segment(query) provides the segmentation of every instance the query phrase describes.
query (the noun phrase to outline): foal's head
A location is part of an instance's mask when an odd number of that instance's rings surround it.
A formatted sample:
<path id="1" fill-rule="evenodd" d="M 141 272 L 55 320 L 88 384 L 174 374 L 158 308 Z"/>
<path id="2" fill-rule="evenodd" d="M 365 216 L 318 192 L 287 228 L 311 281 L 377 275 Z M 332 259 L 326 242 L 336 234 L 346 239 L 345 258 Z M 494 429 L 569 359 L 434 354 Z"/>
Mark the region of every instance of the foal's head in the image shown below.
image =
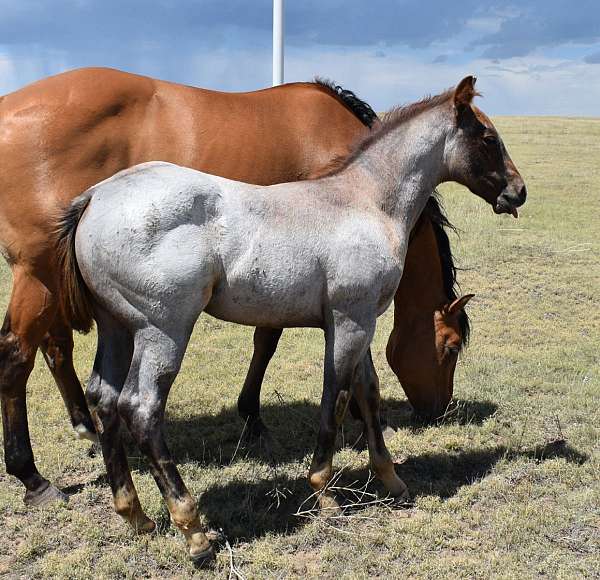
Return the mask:
<path id="1" fill-rule="evenodd" d="M 447 140 L 444 154 L 450 180 L 456 181 L 467 187 L 474 193 L 491 204 L 496 214 L 509 213 L 517 217 L 517 208 L 525 202 L 527 191 L 523 180 L 511 159 L 498 133 L 490 119 L 471 102 L 476 94 L 475 87 L 475 77 L 469 76 L 461 81 L 453 92 L 452 100 L 455 117 L 455 129 Z"/>

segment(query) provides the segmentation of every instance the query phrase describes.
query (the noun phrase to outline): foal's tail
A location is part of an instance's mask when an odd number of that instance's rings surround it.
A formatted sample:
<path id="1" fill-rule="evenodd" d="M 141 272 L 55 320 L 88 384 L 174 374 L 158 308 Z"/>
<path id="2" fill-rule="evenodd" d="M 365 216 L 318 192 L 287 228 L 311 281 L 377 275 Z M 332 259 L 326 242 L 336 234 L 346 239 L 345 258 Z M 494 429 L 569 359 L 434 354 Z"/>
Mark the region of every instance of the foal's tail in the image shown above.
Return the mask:
<path id="1" fill-rule="evenodd" d="M 56 221 L 56 231 L 57 255 L 60 284 L 59 298 L 62 310 L 67 322 L 75 329 L 85 334 L 93 328 L 93 318 L 92 297 L 83 279 L 77 261 L 75 249 L 76 230 L 79 222 L 93 195 L 93 189 L 75 198 L 68 208 L 61 213 Z"/>

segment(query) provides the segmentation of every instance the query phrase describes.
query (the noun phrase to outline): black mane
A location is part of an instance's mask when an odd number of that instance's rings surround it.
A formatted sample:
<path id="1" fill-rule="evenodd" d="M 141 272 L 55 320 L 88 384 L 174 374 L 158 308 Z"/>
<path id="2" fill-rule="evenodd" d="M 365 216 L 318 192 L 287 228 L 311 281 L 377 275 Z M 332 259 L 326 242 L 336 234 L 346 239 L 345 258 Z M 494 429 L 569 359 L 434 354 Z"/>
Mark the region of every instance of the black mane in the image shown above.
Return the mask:
<path id="1" fill-rule="evenodd" d="M 372 128 L 374 124 L 379 118 L 369 104 L 357 97 L 355 93 L 342 87 L 331 80 L 318 77 L 315 77 L 314 83 L 329 90 L 350 109 L 361 122 L 367 127 Z"/>
<path id="2" fill-rule="evenodd" d="M 457 298 L 457 270 L 451 248 L 447 230 L 457 231 L 449 221 L 440 202 L 438 193 L 434 192 L 428 200 L 424 212 L 431 222 L 436 238 L 442 270 L 442 274 L 445 294 L 450 303 Z M 350 109 L 361 122 L 371 129 L 379 119 L 377 115 L 369 104 L 357 97 L 355 93 L 342 87 L 327 79 L 317 78 L 313 81 L 328 90 Z M 375 131 L 376 135 L 389 130 L 427 107 L 434 106 L 448 99 L 451 93 L 448 91 L 435 97 L 430 97 L 412 105 L 396 108 L 386 115 L 384 120 Z M 462 309 L 459 314 L 459 323 L 462 339 L 462 346 L 467 345 L 470 334 L 470 322 L 466 312 Z M 366 137 L 367 144 L 374 137 Z M 347 159 L 342 161 L 342 165 L 347 164 Z M 334 172 L 340 170 L 336 168 Z"/>
<path id="3" fill-rule="evenodd" d="M 436 190 L 429 198 L 423 213 L 430 219 L 436 238 L 442 270 L 444 289 L 446 295 L 449 302 L 455 300 L 458 296 L 457 268 L 455 264 L 447 231 L 449 229 L 456 232 L 456 228 L 450 223 L 441 204 L 439 193 Z M 464 309 L 458 313 L 458 320 L 462 338 L 461 346 L 467 346 L 470 335 L 470 323 L 468 315 Z"/>

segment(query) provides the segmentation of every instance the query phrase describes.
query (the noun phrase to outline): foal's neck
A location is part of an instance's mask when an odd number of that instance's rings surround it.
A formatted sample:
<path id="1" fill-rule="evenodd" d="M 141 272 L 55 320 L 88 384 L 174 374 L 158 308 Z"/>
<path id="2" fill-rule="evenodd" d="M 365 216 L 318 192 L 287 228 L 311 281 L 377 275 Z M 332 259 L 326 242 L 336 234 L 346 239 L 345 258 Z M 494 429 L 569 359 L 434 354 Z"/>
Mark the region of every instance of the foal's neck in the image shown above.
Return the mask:
<path id="1" fill-rule="evenodd" d="M 445 178 L 444 151 L 445 139 L 450 129 L 447 109 L 443 106 L 439 106 L 423 112 L 384 133 L 365 149 L 355 162 L 355 170 L 367 171 L 374 182 L 374 202 L 400 226 L 412 229 L 432 192 Z"/>

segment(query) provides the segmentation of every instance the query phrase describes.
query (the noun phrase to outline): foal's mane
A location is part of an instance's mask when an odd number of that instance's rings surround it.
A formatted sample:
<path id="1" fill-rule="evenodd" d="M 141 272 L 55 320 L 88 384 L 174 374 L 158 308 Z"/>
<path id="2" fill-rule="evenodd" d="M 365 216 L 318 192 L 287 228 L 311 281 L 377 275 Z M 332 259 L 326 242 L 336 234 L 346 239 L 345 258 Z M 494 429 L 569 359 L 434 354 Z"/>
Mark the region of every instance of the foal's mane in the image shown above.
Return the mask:
<path id="1" fill-rule="evenodd" d="M 352 92 L 329 80 L 316 78 L 314 82 L 329 91 L 352 111 L 362 123 L 373 130 L 354 145 L 349 154 L 334 159 L 320 177 L 330 176 L 340 172 L 351 163 L 366 149 L 373 143 L 400 125 L 424 111 L 447 102 L 453 95 L 453 88 L 435 96 L 429 96 L 417 102 L 402 106 L 395 107 L 383 115 L 381 121 L 370 106 Z M 455 227 L 450 223 L 441 204 L 439 193 L 435 190 L 430 197 L 423 212 L 432 224 L 437 243 L 443 278 L 444 292 L 450 303 L 458 297 L 457 268 L 454 259 L 447 230 L 457 231 Z M 465 346 L 468 342 L 470 334 L 470 321 L 466 312 L 462 309 L 457 316 L 462 338 L 461 346 Z"/>
<path id="2" fill-rule="evenodd" d="M 451 99 L 454 93 L 454 89 L 450 89 L 440 94 L 433 96 L 428 96 L 419 101 L 405 105 L 401 105 L 394 107 L 384 114 L 378 123 L 374 125 L 370 133 L 357 141 L 352 147 L 348 154 L 333 159 L 329 165 L 327 172 L 322 174 L 321 177 L 334 175 L 346 168 L 373 144 L 398 127 L 421 113 L 447 102 Z"/>

